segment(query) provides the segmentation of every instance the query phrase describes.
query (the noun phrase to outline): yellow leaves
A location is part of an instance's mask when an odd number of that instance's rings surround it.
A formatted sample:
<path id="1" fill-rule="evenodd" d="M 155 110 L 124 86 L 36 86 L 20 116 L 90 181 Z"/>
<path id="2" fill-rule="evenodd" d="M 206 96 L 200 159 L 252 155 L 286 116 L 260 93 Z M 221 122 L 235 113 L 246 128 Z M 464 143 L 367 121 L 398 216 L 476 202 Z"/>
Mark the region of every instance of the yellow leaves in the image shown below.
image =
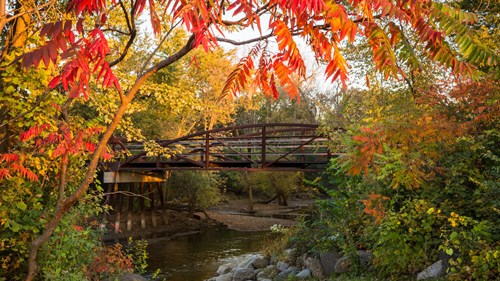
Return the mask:
<path id="1" fill-rule="evenodd" d="M 461 216 L 454 212 L 451 212 L 450 216 L 447 219 L 449 223 L 450 223 L 452 227 L 457 227 L 458 225 L 462 225 L 467 224 L 465 217 Z"/>

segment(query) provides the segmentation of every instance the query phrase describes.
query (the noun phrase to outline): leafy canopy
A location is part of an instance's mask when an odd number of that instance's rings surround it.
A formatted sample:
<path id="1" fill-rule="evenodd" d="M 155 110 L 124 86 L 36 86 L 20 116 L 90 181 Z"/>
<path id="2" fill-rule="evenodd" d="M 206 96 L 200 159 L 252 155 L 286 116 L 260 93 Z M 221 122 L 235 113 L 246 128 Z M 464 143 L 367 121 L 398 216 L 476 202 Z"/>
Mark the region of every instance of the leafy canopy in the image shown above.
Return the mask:
<path id="1" fill-rule="evenodd" d="M 370 45 L 373 63 L 386 77 L 393 76 L 405 77 L 405 73 L 396 58 L 396 52 L 404 52 L 411 56 L 414 44 L 424 46 L 427 56 L 459 74 L 472 74 L 475 69 L 471 64 L 498 65 L 498 55 L 484 47 L 475 38 L 475 32 L 467 26 L 479 21 L 476 15 L 453 8 L 447 4 L 424 0 L 408 1 L 373 0 L 325 1 L 318 0 L 222 1 L 137 0 L 132 2 L 129 25 L 143 13 L 147 7 L 152 27 L 156 35 L 161 36 L 163 21 L 171 21 L 171 27 L 181 23 L 186 31 L 191 34 L 190 47 L 202 46 L 206 51 L 210 51 L 223 41 L 237 45 L 256 43 L 248 55 L 242 59 L 237 67 L 229 77 L 223 92 L 235 94 L 251 84 L 266 93 L 278 96 L 276 85 L 280 83 L 291 97 L 298 97 L 298 92 L 291 78 L 292 72 L 303 77 L 306 73 L 306 67 L 295 37 L 300 37 L 305 40 L 319 62 L 327 64 L 326 75 L 333 80 L 338 80 L 345 85 L 348 79 L 349 66 L 340 49 L 346 43 L 356 43 L 358 36 L 365 37 Z M 43 25 L 40 35 L 47 38 L 46 43 L 24 56 L 23 64 L 26 68 L 39 65 L 42 60 L 45 65 L 64 63 L 60 74 L 48 84 L 52 88 L 61 83 L 72 97 L 89 95 L 89 80 L 94 72 L 98 79 L 104 87 L 115 86 L 120 92 L 120 84 L 110 67 L 116 62 L 107 62 L 106 56 L 111 52 L 104 30 L 110 24 L 106 22 L 108 10 L 126 8 L 121 1 L 112 1 L 112 5 L 103 0 L 74 0 L 68 4 L 68 13 L 63 20 Z M 235 41 L 225 38 L 231 31 L 251 28 L 260 32 L 260 37 L 243 41 Z M 91 28 L 84 28 L 85 16 L 90 16 L 96 24 Z M 277 41 L 278 51 L 272 51 L 267 47 L 270 39 Z M 414 43 L 409 41 L 404 29 L 409 29 L 416 35 Z M 267 23 L 263 23 L 263 18 L 269 19 Z M 158 15 L 169 14 L 168 18 Z"/>

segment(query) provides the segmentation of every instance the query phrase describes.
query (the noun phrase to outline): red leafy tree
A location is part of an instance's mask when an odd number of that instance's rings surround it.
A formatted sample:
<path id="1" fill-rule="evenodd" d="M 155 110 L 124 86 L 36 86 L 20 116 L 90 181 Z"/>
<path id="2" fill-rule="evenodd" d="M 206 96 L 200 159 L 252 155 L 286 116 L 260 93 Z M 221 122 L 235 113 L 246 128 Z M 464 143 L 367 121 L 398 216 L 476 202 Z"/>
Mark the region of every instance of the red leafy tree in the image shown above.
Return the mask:
<path id="1" fill-rule="evenodd" d="M 38 145 L 49 143 L 56 145 L 64 170 L 64 162 L 68 154 L 76 154 L 85 150 L 93 153 L 85 178 L 74 192 L 60 199 L 43 233 L 32 242 L 29 258 L 29 269 L 26 280 L 35 278 L 37 271 L 36 257 L 39 247 L 49 239 L 64 215 L 87 191 L 93 179 L 100 158 L 106 150 L 106 145 L 135 95 L 146 80 L 161 69 L 173 64 L 195 48 L 202 47 L 208 52 L 222 42 L 236 45 L 255 44 L 250 52 L 242 59 L 228 79 L 223 92 L 234 95 L 249 86 L 259 87 L 264 93 L 277 97 L 277 85 L 281 85 L 291 97 L 299 97 L 291 75 L 306 76 L 306 66 L 296 40 L 300 38 L 306 42 L 317 61 L 326 65 L 326 76 L 335 81 L 339 81 L 345 86 L 348 80 L 349 65 L 342 55 L 342 46 L 364 40 L 371 46 L 375 67 L 387 76 L 404 77 L 405 73 L 398 64 L 397 57 L 398 50 L 406 49 L 404 53 L 413 54 L 405 32 L 409 30 L 415 34 L 413 43 L 423 45 L 429 58 L 451 69 L 457 74 L 471 74 L 476 71 L 468 62 L 497 65 L 499 60 L 497 55 L 472 42 L 475 34 L 466 26 L 478 21 L 475 15 L 453 9 L 447 5 L 426 0 L 356 0 L 340 1 L 306 0 L 272 0 L 266 1 L 244 0 L 190 0 L 132 0 L 126 3 L 120 0 L 71 0 L 67 5 L 67 13 L 55 22 L 46 23 L 38 29 L 37 34 L 46 41 L 20 58 L 25 69 L 36 68 L 42 64 L 58 66 L 60 73 L 51 79 L 47 87 L 67 92 L 67 101 L 61 109 L 62 120 L 57 133 L 37 140 Z M 189 34 L 185 44 L 169 56 L 159 61 L 148 60 L 133 84 L 125 89 L 120 88 L 119 80 L 113 72 L 113 67 L 121 62 L 136 39 L 137 31 L 136 22 L 147 7 L 149 13 L 151 25 L 160 43 L 166 40 L 174 28 L 182 28 Z M 102 134 L 97 145 L 90 142 L 88 137 L 98 129 L 89 129 L 80 133 L 71 134 L 66 116 L 73 101 L 78 98 L 86 99 L 93 94 L 90 87 L 93 82 L 116 91 L 121 101 L 112 121 Z M 111 23 L 107 22 L 108 12 L 114 9 L 121 11 L 128 30 L 121 32 L 128 37 L 124 46 L 116 53 L 112 53 L 107 42 L 107 32 Z M 0 27 L 3 31 L 6 24 L 30 13 L 38 14 L 55 1 L 49 1 L 36 7 L 16 10 L 24 13 L 6 13 L 3 4 L 0 16 Z M 230 30 L 240 30 L 250 28 L 259 31 L 260 36 L 240 41 L 229 39 Z M 15 171 L 28 178 L 35 179 L 29 170 L 16 169 L 13 164 L 11 169 L 0 168 L 0 177 L 7 177 Z M 22 157 L 3 155 L 0 160 L 22 166 Z M 37 137 L 41 128 L 34 128 L 24 134 L 21 139 Z M 270 40 L 277 42 L 277 49 L 268 48 Z M 170 30 L 162 34 L 161 26 L 170 26 Z M 362 152 L 368 154 L 378 150 L 374 147 Z M 116 59 L 108 61 L 111 56 Z"/>

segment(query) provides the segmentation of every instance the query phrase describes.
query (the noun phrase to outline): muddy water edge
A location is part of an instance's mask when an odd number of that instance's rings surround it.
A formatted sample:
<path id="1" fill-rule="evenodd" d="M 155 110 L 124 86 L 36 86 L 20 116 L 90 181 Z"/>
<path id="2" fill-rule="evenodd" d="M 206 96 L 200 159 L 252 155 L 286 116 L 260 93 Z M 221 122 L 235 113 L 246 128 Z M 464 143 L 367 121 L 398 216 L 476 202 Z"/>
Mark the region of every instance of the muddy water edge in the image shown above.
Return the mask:
<path id="1" fill-rule="evenodd" d="M 269 239 L 270 231 L 257 231 L 247 232 L 234 230 L 221 227 L 213 227 L 197 233 L 169 238 L 163 237 L 148 240 L 148 269 L 151 273 L 158 269 L 162 270 L 157 280 L 163 280 L 163 276 L 167 281 L 201 281 L 213 276 L 220 265 L 228 262 L 245 254 L 258 252 Z"/>

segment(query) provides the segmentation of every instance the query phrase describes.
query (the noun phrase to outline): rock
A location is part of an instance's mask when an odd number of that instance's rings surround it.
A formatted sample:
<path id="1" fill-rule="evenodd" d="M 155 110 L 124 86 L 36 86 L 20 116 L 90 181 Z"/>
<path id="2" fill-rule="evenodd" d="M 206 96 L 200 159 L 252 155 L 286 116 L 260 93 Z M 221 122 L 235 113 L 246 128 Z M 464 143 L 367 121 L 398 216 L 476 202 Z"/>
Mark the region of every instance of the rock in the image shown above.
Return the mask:
<path id="1" fill-rule="evenodd" d="M 254 258 L 251 264 L 255 269 L 257 269 L 264 268 L 269 265 L 269 259 L 266 258 L 262 256 L 259 256 Z"/>
<path id="2" fill-rule="evenodd" d="M 297 249 L 291 248 L 287 249 L 284 251 L 288 256 L 293 256 L 295 254 L 296 250 Z"/>
<path id="3" fill-rule="evenodd" d="M 289 267 L 289 265 L 287 264 L 288 263 L 282 262 L 281 261 L 277 263 L 276 268 L 279 269 L 277 270 L 281 272 L 286 271 Z"/>
<path id="4" fill-rule="evenodd" d="M 233 274 L 232 272 L 228 272 L 230 273 L 223 274 L 217 277 L 216 277 L 215 281 L 232 281 Z"/>
<path id="5" fill-rule="evenodd" d="M 255 274 L 253 269 L 247 268 L 237 268 L 234 272 L 232 277 L 232 281 L 238 281 L 255 280 Z"/>
<path id="6" fill-rule="evenodd" d="M 321 253 L 320 256 L 320 261 L 324 276 L 330 276 L 333 272 L 334 274 L 334 269 L 337 262 L 343 256 L 336 252 L 332 252 L 328 253 Z"/>
<path id="7" fill-rule="evenodd" d="M 357 253 L 357 254 L 359 258 L 360 265 L 362 268 L 366 268 L 370 266 L 373 258 L 373 253 L 366 251 L 362 250 L 358 250 Z"/>
<path id="8" fill-rule="evenodd" d="M 305 266 L 305 261 L 302 256 L 300 256 L 296 258 L 295 263 L 296 266 L 301 268 Z"/>
<path id="9" fill-rule="evenodd" d="M 253 267 L 252 263 L 257 259 L 260 257 L 263 257 L 260 255 L 251 255 L 245 259 L 237 265 L 237 268 L 248 268 L 253 269 Z"/>
<path id="10" fill-rule="evenodd" d="M 295 248 L 289 248 L 284 251 L 287 256 L 286 259 L 288 261 L 293 261 L 295 260 L 296 250 Z"/>
<path id="11" fill-rule="evenodd" d="M 216 281 L 216 277 L 211 277 L 213 278 L 206 279 L 203 281 Z"/>
<path id="12" fill-rule="evenodd" d="M 219 266 L 219 267 L 217 271 L 218 276 L 219 275 L 223 275 L 232 271 L 235 266 L 235 264 L 233 263 L 229 263 Z"/>
<path id="13" fill-rule="evenodd" d="M 271 264 L 267 266 L 264 270 L 267 272 L 272 272 L 277 270 L 276 266 Z"/>
<path id="14" fill-rule="evenodd" d="M 445 271 L 445 268 L 442 260 L 439 260 L 421 272 L 417 275 L 417 280 L 422 280 L 430 278 L 438 278 L 444 275 Z"/>
<path id="15" fill-rule="evenodd" d="M 317 259 L 312 257 L 308 257 L 306 260 L 305 265 L 307 269 L 309 269 L 313 277 L 319 278 L 323 278 L 325 277 L 323 272 L 322 269 L 320 261 Z"/>
<path id="16" fill-rule="evenodd" d="M 348 271 L 351 265 L 351 263 L 348 257 L 342 257 L 344 258 L 340 258 L 335 265 L 334 270 L 335 273 L 344 273 Z"/>
<path id="17" fill-rule="evenodd" d="M 261 279 L 257 279 L 257 281 L 274 281 L 271 279 L 267 278 L 263 278 Z"/>
<path id="18" fill-rule="evenodd" d="M 259 280 L 264 279 L 268 279 L 270 277 L 269 274 L 263 271 L 259 272 L 256 275 L 256 279 Z"/>
<path id="19" fill-rule="evenodd" d="M 255 270 L 257 280 L 266 279 L 273 279 L 272 277 L 277 275 L 278 271 L 275 265 L 268 265 L 268 266 L 260 271 L 259 270 Z M 257 272 L 258 271 L 260 272 Z"/>
<path id="20" fill-rule="evenodd" d="M 284 271 L 280 272 L 277 276 L 277 278 L 282 279 L 284 279 L 288 277 L 288 276 L 292 276 L 296 274 L 298 271 L 299 270 L 295 267 L 289 267 Z"/>
<path id="21" fill-rule="evenodd" d="M 146 281 L 148 280 L 144 277 L 138 274 L 128 273 L 117 276 L 119 277 L 115 279 L 111 279 L 109 280 L 127 281 Z"/>
<path id="22" fill-rule="evenodd" d="M 296 274 L 296 277 L 299 279 L 306 279 L 312 277 L 311 271 L 309 269 L 305 269 Z"/>

